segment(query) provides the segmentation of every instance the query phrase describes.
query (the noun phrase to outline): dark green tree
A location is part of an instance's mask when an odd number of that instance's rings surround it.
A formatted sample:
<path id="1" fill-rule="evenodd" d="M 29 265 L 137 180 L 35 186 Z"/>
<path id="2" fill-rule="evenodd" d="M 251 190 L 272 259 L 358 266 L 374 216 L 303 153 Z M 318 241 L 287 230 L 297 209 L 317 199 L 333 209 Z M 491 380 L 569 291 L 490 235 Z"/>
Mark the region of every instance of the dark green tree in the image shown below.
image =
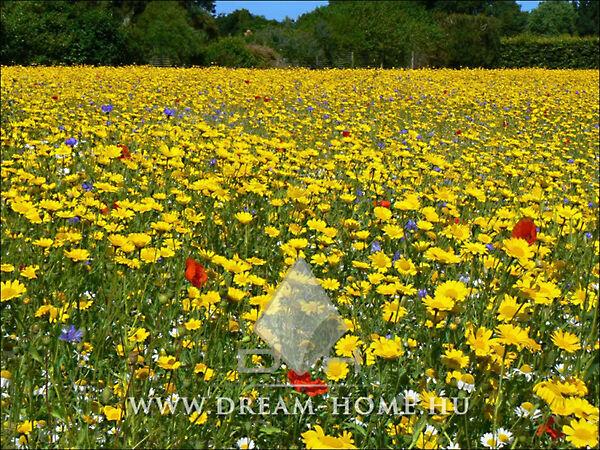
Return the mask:
<path id="1" fill-rule="evenodd" d="M 179 0 L 182 5 L 186 10 L 190 11 L 199 8 L 211 14 L 215 14 L 216 10 L 216 5 L 215 0 Z"/>
<path id="2" fill-rule="evenodd" d="M 261 61 L 256 55 L 251 52 L 243 38 L 239 37 L 226 37 L 209 45 L 206 51 L 205 60 L 207 64 L 228 67 L 256 67 L 261 65 Z"/>
<path id="3" fill-rule="evenodd" d="M 298 18 L 298 26 L 314 34 L 321 45 L 330 65 L 340 58 L 347 62 L 349 55 L 354 55 L 355 66 L 405 67 L 411 64 L 412 54 L 421 55 L 428 54 L 432 46 L 437 41 L 439 29 L 424 7 L 414 2 L 381 1 L 373 2 L 351 1 L 333 1 L 327 6 Z"/>
<path id="4" fill-rule="evenodd" d="M 131 13 L 134 17 L 142 13 L 147 5 L 152 0 L 111 0 L 111 2 L 114 7 L 119 9 L 126 14 Z M 200 9 L 210 14 L 214 14 L 216 10 L 215 1 L 213 0 L 178 0 L 178 3 L 188 12 Z M 91 0 L 83 0 L 87 2 Z"/>
<path id="5" fill-rule="evenodd" d="M 4 1 L 2 4 L 0 32 L 0 54 L 3 64 L 101 64 L 108 65 L 126 62 L 128 58 L 125 36 L 120 27 L 120 19 L 114 12 L 108 1 L 83 2 L 63 1 Z"/>
<path id="6" fill-rule="evenodd" d="M 599 35 L 599 25 L 600 21 L 599 16 L 600 2 L 597 0 L 573 0 L 572 3 L 576 11 L 577 16 L 576 19 L 576 31 L 580 36 Z"/>
<path id="7" fill-rule="evenodd" d="M 222 36 L 237 36 L 242 35 L 249 30 L 253 33 L 266 27 L 276 25 L 279 23 L 273 20 L 269 20 L 262 16 L 253 15 L 246 9 L 240 9 L 232 12 L 230 14 L 217 16 L 216 21 L 219 31 Z"/>
<path id="8" fill-rule="evenodd" d="M 317 39 L 315 34 L 296 28 L 290 23 L 284 23 L 273 25 L 257 31 L 252 37 L 252 41 L 264 46 L 272 48 L 282 56 L 284 63 L 288 65 L 314 67 L 318 61 L 325 61 L 324 53 Z"/>
<path id="9" fill-rule="evenodd" d="M 464 14 L 475 15 L 483 13 L 492 2 L 489 0 L 439 0 L 431 3 L 433 3 L 433 8 L 439 11 L 442 11 L 449 14 Z"/>
<path id="10" fill-rule="evenodd" d="M 500 21 L 494 18 L 481 15 L 451 14 L 437 16 L 444 31 L 444 38 L 440 48 L 445 65 L 452 67 L 492 67 L 495 63 L 496 58 L 500 48 Z"/>
<path id="11" fill-rule="evenodd" d="M 507 0 L 505 1 L 494 1 L 489 3 L 484 10 L 483 14 L 493 17 L 499 20 L 500 32 L 503 36 L 512 36 L 524 32 L 527 26 L 528 14 L 522 11 L 520 6 L 516 2 L 515 0 Z"/>
<path id="12" fill-rule="evenodd" d="M 532 11 L 529 16 L 528 30 L 534 34 L 547 35 L 574 34 L 575 30 L 575 25 L 577 14 L 572 3 L 566 0 L 544 1 L 539 4 L 537 8 Z"/>
<path id="13" fill-rule="evenodd" d="M 207 40 L 207 36 L 205 32 L 193 28 L 189 17 L 186 11 L 179 3 L 167 1 L 152 1 L 147 5 L 142 13 L 135 20 L 129 34 L 131 45 L 137 56 L 137 62 L 150 63 L 159 60 L 166 59 L 169 63 L 177 65 L 184 65 L 198 62 L 204 45 Z"/>
<path id="14" fill-rule="evenodd" d="M 497 18 L 500 22 L 500 33 L 503 35 L 514 35 L 523 32 L 527 25 L 527 20 L 528 14 L 522 11 L 518 3 L 514 0 L 459 0 L 455 1 L 449 0 L 417 0 L 418 3 L 424 6 L 429 10 L 436 12 L 442 12 L 448 14 L 461 14 L 476 15 L 481 14 Z"/>

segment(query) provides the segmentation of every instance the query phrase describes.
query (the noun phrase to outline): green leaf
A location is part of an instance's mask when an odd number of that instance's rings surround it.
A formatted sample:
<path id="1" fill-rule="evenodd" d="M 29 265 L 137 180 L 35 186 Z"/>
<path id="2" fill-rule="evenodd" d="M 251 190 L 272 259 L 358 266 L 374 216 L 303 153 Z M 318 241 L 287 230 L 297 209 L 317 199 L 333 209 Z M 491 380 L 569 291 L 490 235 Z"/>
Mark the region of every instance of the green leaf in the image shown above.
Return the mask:
<path id="1" fill-rule="evenodd" d="M 41 356 L 38 351 L 34 348 L 32 347 L 30 350 L 30 354 L 32 358 L 33 359 L 41 364 L 43 364 L 43 360 Z"/>
<path id="2" fill-rule="evenodd" d="M 270 435 L 282 433 L 284 432 L 279 428 L 272 426 L 265 426 L 260 428 L 260 432 L 264 433 L 263 434 Z"/>

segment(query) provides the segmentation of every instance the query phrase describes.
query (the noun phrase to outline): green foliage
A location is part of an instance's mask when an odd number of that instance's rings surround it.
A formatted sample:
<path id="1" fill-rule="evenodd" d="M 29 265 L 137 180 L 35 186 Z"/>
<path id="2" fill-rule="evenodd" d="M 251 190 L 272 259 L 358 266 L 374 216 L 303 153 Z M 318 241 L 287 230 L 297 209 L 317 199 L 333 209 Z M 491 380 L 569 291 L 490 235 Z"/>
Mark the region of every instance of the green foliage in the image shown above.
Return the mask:
<path id="1" fill-rule="evenodd" d="M 282 58 L 275 50 L 270 47 L 252 43 L 247 46 L 249 51 L 259 60 L 259 67 L 265 67 L 263 68 L 274 67 L 283 67 L 285 64 Z"/>
<path id="2" fill-rule="evenodd" d="M 147 5 L 152 0 L 110 0 L 113 7 L 120 9 L 123 13 L 128 14 L 138 15 L 142 13 Z M 207 13 L 214 14 L 215 12 L 215 0 L 178 0 L 178 2 L 186 11 L 191 12 L 201 10 Z"/>
<path id="3" fill-rule="evenodd" d="M 213 15 L 216 11 L 216 7 L 215 0 L 179 0 L 186 10 L 190 10 L 201 9 Z"/>
<path id="4" fill-rule="evenodd" d="M 565 0 L 559 1 L 544 1 L 540 3 L 538 7 L 531 12 L 529 18 L 528 29 L 532 34 L 547 35 L 573 34 L 575 31 L 575 25 L 577 14 L 572 4 Z"/>
<path id="5" fill-rule="evenodd" d="M 530 67 L 582 69 L 598 69 L 600 53 L 598 37 L 573 37 L 569 36 L 545 37 L 526 35 L 522 35 L 511 38 L 503 39 L 497 63 L 498 67 Z"/>
<path id="6" fill-rule="evenodd" d="M 265 65 L 265 61 L 263 61 L 253 52 L 249 49 L 244 39 L 237 37 L 226 37 L 212 43 L 207 47 L 205 55 L 205 61 L 207 64 L 228 67 L 260 67 Z"/>
<path id="7" fill-rule="evenodd" d="M 572 2 L 577 13 L 576 24 L 576 31 L 581 36 L 585 36 L 594 35 L 598 36 L 600 23 L 599 16 L 600 2 L 597 0 L 575 0 Z"/>
<path id="8" fill-rule="evenodd" d="M 102 64 L 106 65 L 122 63 L 128 59 L 125 37 L 120 28 L 119 20 L 110 7 L 109 2 L 103 2 L 29 1 L 24 2 L 6 1 L 2 3 L 0 41 L 0 55 L 3 63 L 16 64 Z"/>
<path id="9" fill-rule="evenodd" d="M 191 26 L 185 9 L 178 3 L 167 1 L 153 1 L 148 4 L 141 15 L 137 18 L 130 32 L 130 42 L 137 56 L 137 62 L 150 63 L 158 59 L 167 58 L 170 64 L 181 65 L 197 62 L 207 36 L 200 30 L 196 30 Z"/>
<path id="10" fill-rule="evenodd" d="M 253 37 L 253 42 L 275 50 L 284 60 L 280 62 L 286 65 L 310 67 L 316 65 L 317 60 L 324 61 L 324 53 L 317 38 L 313 33 L 293 27 L 279 26 L 270 26 L 256 32 Z"/>
<path id="11" fill-rule="evenodd" d="M 494 17 L 500 21 L 500 33 L 504 36 L 512 36 L 524 32 L 527 26 L 528 20 L 528 13 L 521 11 L 521 7 L 514 1 L 499 1 L 493 2 L 484 9 L 484 14 Z"/>
<path id="12" fill-rule="evenodd" d="M 409 66 L 412 53 L 428 54 L 434 42 L 439 38 L 439 28 L 424 8 L 414 3 L 389 1 L 371 2 L 334 2 L 327 8 L 319 8 L 314 14 L 302 16 L 298 21 L 299 28 L 313 34 L 321 46 L 328 63 L 333 65 L 335 54 L 354 54 L 355 65 L 360 66 L 404 67 Z"/>
<path id="13" fill-rule="evenodd" d="M 435 9 L 450 14 L 462 14 L 475 15 L 483 13 L 488 6 L 493 3 L 491 0 L 435 0 L 426 2 Z"/>
<path id="14" fill-rule="evenodd" d="M 463 14 L 452 14 L 445 16 L 437 16 L 444 31 L 444 39 L 441 45 L 441 52 L 443 56 L 444 65 L 452 67 L 489 67 L 494 64 L 500 45 L 500 23 L 498 19 L 481 15 L 474 16 Z"/>
<path id="15" fill-rule="evenodd" d="M 3 64 L 86 64 L 113 65 L 139 63 L 145 64 L 198 65 L 214 63 L 228 66 L 267 67 L 287 65 L 314 67 L 399 67 L 447 66 L 490 67 L 497 65 L 501 36 L 517 36 L 527 31 L 548 36 L 563 34 L 598 35 L 598 0 L 544 1 L 530 14 L 522 12 L 515 0 L 431 0 L 375 1 L 331 0 L 328 4 L 302 16 L 297 20 L 274 21 L 252 14 L 245 8 L 214 18 L 215 0 L 154 1 L 148 0 L 39 0 L 26 1 L 1 0 L 2 4 L 0 27 L 0 57 Z M 508 44 L 502 51 L 503 61 L 520 66 L 528 65 L 524 55 L 530 55 L 532 65 L 546 64 L 564 66 L 566 57 L 533 54 L 548 44 L 552 52 L 564 47 L 568 53 L 573 47 L 562 40 L 556 45 L 516 39 L 525 44 Z M 575 41 L 585 54 L 573 54 L 573 66 L 589 66 L 590 47 Z"/>
<path id="16" fill-rule="evenodd" d="M 227 15 L 221 15 L 216 18 L 216 22 L 218 26 L 219 31 L 222 36 L 231 36 L 242 35 L 249 30 L 253 33 L 266 27 L 269 26 L 277 25 L 277 21 L 267 19 L 262 16 L 253 15 L 246 9 L 239 9 Z"/>

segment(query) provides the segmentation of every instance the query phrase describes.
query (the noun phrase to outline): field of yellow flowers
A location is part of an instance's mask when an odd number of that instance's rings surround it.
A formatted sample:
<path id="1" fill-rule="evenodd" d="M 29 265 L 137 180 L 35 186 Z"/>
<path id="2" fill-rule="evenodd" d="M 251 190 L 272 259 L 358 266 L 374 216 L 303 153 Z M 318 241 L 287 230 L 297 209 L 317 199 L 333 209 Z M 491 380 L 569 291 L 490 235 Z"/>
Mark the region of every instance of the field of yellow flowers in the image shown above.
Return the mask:
<path id="1" fill-rule="evenodd" d="M 3 68 L 1 76 L 2 199 L 1 204 L 2 274 L 1 447 L 252 448 L 577 448 L 598 445 L 598 162 L 598 71 L 525 70 L 264 70 L 124 68 Z M 300 375 L 283 365 L 271 374 L 241 373 L 237 358 L 239 349 L 268 348 L 252 329 L 288 269 L 301 257 L 309 264 L 349 329 L 331 349 L 329 362 Z M 269 356 L 252 355 L 246 362 L 253 367 L 269 366 Z M 204 408 L 184 408 L 181 402 L 204 398 Z M 135 410 L 139 400 L 158 400 L 146 411 Z M 217 400 L 227 397 L 232 408 L 218 410 Z M 307 302 L 306 318 L 316 311 Z"/>

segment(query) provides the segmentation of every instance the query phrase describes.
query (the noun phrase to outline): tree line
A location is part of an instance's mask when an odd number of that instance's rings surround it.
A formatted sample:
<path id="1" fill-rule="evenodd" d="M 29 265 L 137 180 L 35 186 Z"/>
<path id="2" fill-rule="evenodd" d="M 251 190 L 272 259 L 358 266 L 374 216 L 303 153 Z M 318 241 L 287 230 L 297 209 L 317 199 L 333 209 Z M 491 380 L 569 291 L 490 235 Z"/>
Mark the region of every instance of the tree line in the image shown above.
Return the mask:
<path id="1" fill-rule="evenodd" d="M 510 38 L 512 43 L 530 40 L 531 36 L 598 36 L 598 13 L 600 1 L 595 0 L 545 1 L 529 13 L 522 11 L 516 1 L 470 0 L 358 1 L 330 0 L 328 4 L 293 20 L 276 21 L 252 14 L 244 8 L 225 15 L 216 15 L 214 0 L 184 0 L 162 1 L 134 0 L 62 0 L 28 1 L 2 0 L 1 4 L 0 39 L 0 56 L 2 64 L 83 64 L 106 65 L 151 64 L 247 67 L 275 67 L 296 66 L 319 67 L 493 67 L 501 58 L 503 40 Z"/>

